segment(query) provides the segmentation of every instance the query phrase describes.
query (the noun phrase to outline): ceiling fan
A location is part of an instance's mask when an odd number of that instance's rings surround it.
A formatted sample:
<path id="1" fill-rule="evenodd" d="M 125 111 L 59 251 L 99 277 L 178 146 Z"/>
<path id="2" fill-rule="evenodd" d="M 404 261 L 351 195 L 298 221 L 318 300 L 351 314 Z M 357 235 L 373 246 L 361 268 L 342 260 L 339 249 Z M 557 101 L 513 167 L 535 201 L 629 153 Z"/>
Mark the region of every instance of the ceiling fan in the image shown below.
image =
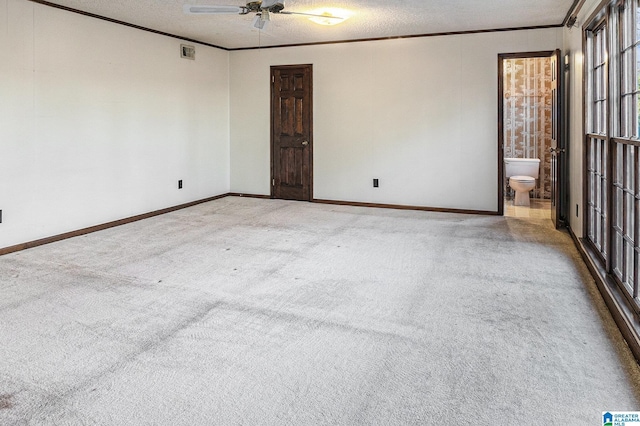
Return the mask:
<path id="1" fill-rule="evenodd" d="M 342 20 L 344 18 L 327 14 L 316 14 L 297 12 L 284 11 L 284 0 L 264 0 L 260 1 L 248 1 L 245 6 L 198 5 L 183 5 L 184 14 L 236 14 L 245 15 L 249 13 L 257 13 L 253 21 L 253 26 L 259 29 L 263 29 L 270 20 L 270 14 L 278 14 L 297 15 Z"/>

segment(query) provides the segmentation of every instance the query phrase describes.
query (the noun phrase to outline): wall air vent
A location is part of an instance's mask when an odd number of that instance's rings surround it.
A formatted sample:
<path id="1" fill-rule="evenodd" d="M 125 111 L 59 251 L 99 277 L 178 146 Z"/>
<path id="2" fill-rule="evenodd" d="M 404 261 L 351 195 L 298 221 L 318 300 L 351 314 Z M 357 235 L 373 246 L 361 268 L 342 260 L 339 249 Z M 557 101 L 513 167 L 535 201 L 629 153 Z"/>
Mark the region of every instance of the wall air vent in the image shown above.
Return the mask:
<path id="1" fill-rule="evenodd" d="M 180 48 L 180 54 L 182 58 L 191 59 L 191 60 L 195 60 L 195 46 L 186 45 L 181 43 Z"/>

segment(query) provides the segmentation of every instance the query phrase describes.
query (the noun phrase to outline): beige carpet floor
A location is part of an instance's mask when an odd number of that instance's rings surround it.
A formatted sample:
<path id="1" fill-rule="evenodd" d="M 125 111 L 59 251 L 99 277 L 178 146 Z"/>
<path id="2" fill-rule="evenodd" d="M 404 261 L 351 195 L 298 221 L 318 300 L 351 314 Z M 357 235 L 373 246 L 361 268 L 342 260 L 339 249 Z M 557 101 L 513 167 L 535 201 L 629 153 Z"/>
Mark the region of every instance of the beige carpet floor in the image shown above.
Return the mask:
<path id="1" fill-rule="evenodd" d="M 230 197 L 112 229 L 0 257 L 0 425 L 593 425 L 600 424 L 602 410 L 640 410 L 640 376 L 638 367 L 612 321 L 568 234 L 553 230 L 548 220 L 430 213 Z"/>

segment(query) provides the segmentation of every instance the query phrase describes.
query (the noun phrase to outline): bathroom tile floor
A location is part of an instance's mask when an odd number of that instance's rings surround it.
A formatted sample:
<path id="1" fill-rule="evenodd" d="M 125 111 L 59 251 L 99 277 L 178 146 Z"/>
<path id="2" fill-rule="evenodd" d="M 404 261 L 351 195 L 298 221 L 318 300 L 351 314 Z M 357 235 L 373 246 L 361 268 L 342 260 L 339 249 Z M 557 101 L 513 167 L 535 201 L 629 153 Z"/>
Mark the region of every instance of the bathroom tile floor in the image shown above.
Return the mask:
<path id="1" fill-rule="evenodd" d="M 513 200 L 509 199 L 505 199 L 504 211 L 504 215 L 510 217 L 530 218 L 541 219 L 551 219 L 551 204 L 550 200 L 536 199 L 530 199 L 530 207 L 513 206 Z"/>

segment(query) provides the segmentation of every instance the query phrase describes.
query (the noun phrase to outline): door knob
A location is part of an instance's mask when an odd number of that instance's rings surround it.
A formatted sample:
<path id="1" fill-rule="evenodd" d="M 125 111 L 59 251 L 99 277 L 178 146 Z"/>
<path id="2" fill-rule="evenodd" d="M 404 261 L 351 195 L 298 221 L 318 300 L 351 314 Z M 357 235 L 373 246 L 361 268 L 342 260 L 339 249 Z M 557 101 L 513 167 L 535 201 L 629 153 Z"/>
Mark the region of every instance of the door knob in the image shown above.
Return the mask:
<path id="1" fill-rule="evenodd" d="M 304 146 L 306 146 L 310 143 L 309 142 L 305 140 L 305 141 L 302 142 L 303 147 Z"/>

